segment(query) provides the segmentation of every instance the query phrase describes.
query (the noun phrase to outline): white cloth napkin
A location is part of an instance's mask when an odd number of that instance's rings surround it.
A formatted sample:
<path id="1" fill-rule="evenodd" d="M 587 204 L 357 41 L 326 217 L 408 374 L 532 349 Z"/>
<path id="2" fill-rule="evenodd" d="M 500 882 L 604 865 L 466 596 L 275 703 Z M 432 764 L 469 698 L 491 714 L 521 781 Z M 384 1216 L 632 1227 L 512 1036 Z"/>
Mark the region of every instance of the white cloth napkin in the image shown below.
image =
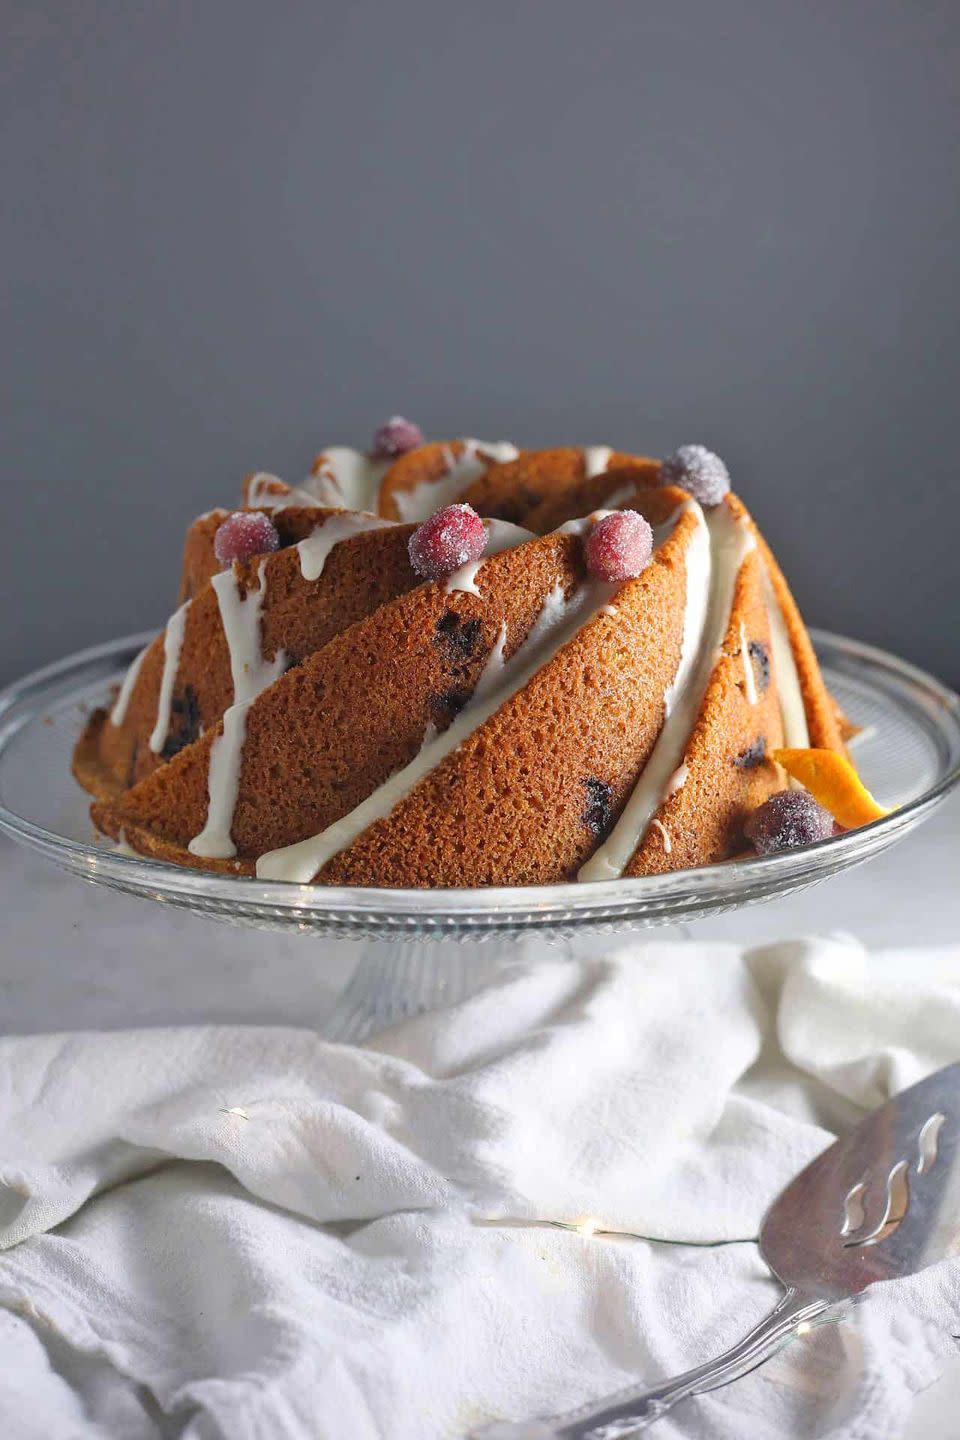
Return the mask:
<path id="1" fill-rule="evenodd" d="M 453 1440 L 484 1420 L 560 1412 L 642 1376 L 651 1383 L 714 1354 L 762 1314 L 778 1294 L 752 1244 L 763 1209 L 788 1179 L 866 1109 L 960 1054 L 960 951 L 865 952 L 855 941 L 836 939 L 743 950 L 723 945 L 634 944 L 598 961 L 555 956 L 518 962 L 472 999 L 396 1027 L 362 1047 L 338 1046 L 294 1028 L 212 1027 L 16 1038 L 0 1042 L 0 1435 L 16 1440 L 187 1435 L 195 1440 Z M 876 1440 L 899 1435 L 914 1393 L 933 1381 L 956 1345 L 960 1260 L 875 1291 L 846 1324 L 817 1331 L 735 1386 L 683 1404 L 656 1427 L 663 1437 L 813 1437 Z"/>

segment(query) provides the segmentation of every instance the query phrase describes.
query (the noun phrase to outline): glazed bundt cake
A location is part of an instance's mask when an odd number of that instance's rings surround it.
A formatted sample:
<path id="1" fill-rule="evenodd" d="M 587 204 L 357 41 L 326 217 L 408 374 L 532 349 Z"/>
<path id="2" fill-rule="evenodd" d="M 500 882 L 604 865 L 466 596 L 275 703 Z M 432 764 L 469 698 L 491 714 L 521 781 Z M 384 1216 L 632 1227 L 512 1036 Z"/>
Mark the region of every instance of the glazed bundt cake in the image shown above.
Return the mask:
<path id="1" fill-rule="evenodd" d="M 341 448 L 322 452 L 300 486 L 257 472 L 244 482 L 242 511 L 212 510 L 187 532 L 177 607 L 164 629 L 133 662 L 110 708 L 93 714 L 76 748 L 73 773 L 94 798 L 92 818 L 100 831 L 143 855 L 178 864 L 293 882 L 399 887 L 519 885 L 646 875 L 729 859 L 749 846 L 751 833 L 777 836 L 776 816 L 764 826 L 764 805 L 789 790 L 782 755 L 843 754 L 844 730 L 787 584 L 718 458 L 699 446 L 685 446 L 664 463 L 599 447 L 526 450 L 468 439 L 426 444 L 416 427 L 397 417 L 378 430 L 371 455 Z M 833 832 L 833 820 L 815 804 L 801 836 L 815 840 Z M 777 801 L 797 831 L 796 804 Z"/>

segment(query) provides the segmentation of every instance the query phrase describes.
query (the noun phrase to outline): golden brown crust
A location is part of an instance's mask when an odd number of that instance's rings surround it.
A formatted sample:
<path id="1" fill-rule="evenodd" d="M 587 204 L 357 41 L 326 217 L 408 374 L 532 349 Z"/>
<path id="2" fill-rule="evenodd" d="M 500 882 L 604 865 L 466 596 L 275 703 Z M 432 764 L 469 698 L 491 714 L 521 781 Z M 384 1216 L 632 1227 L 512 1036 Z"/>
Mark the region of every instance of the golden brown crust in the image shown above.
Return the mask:
<path id="1" fill-rule="evenodd" d="M 614 455 L 606 471 L 589 478 L 582 478 L 571 486 L 547 494 L 525 514 L 523 524 L 537 534 L 547 533 L 570 520 L 604 508 L 637 508 L 646 513 L 637 502 L 651 503 L 651 492 L 672 496 L 674 509 L 688 498 L 687 494 L 673 486 L 657 486 L 660 462 L 649 458 Z"/>
<path id="2" fill-rule="evenodd" d="M 823 682 L 813 648 L 783 577 L 743 503 L 732 493 L 724 502 L 733 515 L 749 526 L 758 546 L 744 559 L 736 583 L 727 634 L 682 758 L 687 780 L 660 805 L 624 873 L 640 875 L 719 862 L 743 851 L 743 824 L 751 811 L 784 786 L 782 773 L 768 755 L 783 743 L 783 728 L 775 675 L 763 689 L 764 670 L 753 670 L 758 693 L 755 705 L 748 698 L 745 666 L 753 660 L 743 654 L 743 640 L 759 645 L 768 657 L 772 651 L 765 579 L 767 569 L 785 619 L 795 659 L 813 745 L 842 750 L 835 708 Z M 744 764 L 762 743 L 765 756 L 758 765 Z"/>
<path id="3" fill-rule="evenodd" d="M 198 594 L 203 588 L 222 568 L 215 554 L 214 543 L 217 530 L 231 512 L 219 508 L 200 517 L 192 523 L 188 529 L 185 542 L 178 605 Z M 243 507 L 254 512 L 268 515 L 277 529 L 281 548 L 291 546 L 308 537 L 332 509 L 318 505 L 294 506 L 274 511 L 263 507 Z"/>
<path id="4" fill-rule="evenodd" d="M 230 657 L 215 589 L 208 582 L 189 604 L 174 690 L 174 713 L 165 750 L 157 755 L 148 744 L 156 721 L 164 661 L 164 636 L 157 636 L 145 655 L 122 726 L 104 720 L 90 721 L 78 744 L 74 772 L 82 785 L 99 799 L 107 799 L 145 778 L 217 722 L 234 699 Z M 410 567 L 407 547 L 412 526 L 396 526 L 352 536 L 333 547 L 318 581 L 304 580 L 296 548 L 285 548 L 265 558 L 264 566 L 267 588 L 262 611 L 260 648 L 268 661 L 282 649 L 290 666 L 296 665 L 350 625 L 421 582 Z M 292 509 L 276 515 L 281 536 L 291 547 L 342 511 Z M 234 567 L 239 595 L 258 588 L 259 559 Z"/>
<path id="5" fill-rule="evenodd" d="M 71 771 L 81 787 L 98 799 L 107 800 L 121 793 L 125 786 L 120 777 L 111 773 L 103 763 L 101 754 L 102 736 L 110 714 L 106 708 L 97 708 L 90 715 L 72 754 Z"/>
<path id="6" fill-rule="evenodd" d="M 651 874 L 726 860 L 743 850 L 743 824 L 748 814 L 783 785 L 778 767 L 767 757 L 782 741 L 782 727 L 775 686 L 770 684 L 761 692 L 762 676 L 753 671 L 758 700 L 752 704 L 748 696 L 746 665 L 754 665 L 749 652 L 743 653 L 742 639 L 761 643 L 769 653 L 769 624 L 763 596 L 759 555 L 754 551 L 747 555 L 737 578 L 731 614 L 722 648 L 682 758 L 687 775 L 681 787 L 663 801 L 624 871 L 628 875 Z M 757 765 L 751 762 L 761 744 L 764 752 Z"/>
<path id="7" fill-rule="evenodd" d="M 401 455 L 393 462 L 381 481 L 377 511 L 388 519 L 402 519 L 402 510 L 397 497 L 414 491 L 421 485 L 440 481 L 449 473 L 452 461 L 461 460 L 467 446 L 462 439 L 443 442 L 431 442 Z M 478 461 L 494 465 L 493 461 L 485 456 L 481 445 L 477 453 Z M 460 500 L 463 496 L 457 495 L 455 499 Z"/>
<path id="8" fill-rule="evenodd" d="M 426 887 L 548 883 L 572 878 L 617 816 L 657 738 L 663 715 L 663 694 L 678 662 L 685 586 L 684 554 L 694 522 L 686 516 L 641 576 L 624 584 L 616 596 L 616 615 L 597 614 L 520 690 L 419 784 L 386 818 L 376 823 L 325 865 L 317 878 L 321 883 Z"/>
<path id="9" fill-rule="evenodd" d="M 105 835 L 146 858 L 206 872 L 253 877 L 256 872 L 255 860 L 247 859 L 213 859 L 194 856 L 185 848 L 172 843 L 162 835 L 154 832 L 149 826 L 131 818 L 119 825 L 114 823 L 114 811 L 108 803 L 95 802 L 91 807 L 91 815 L 96 826 Z"/>
<path id="10" fill-rule="evenodd" d="M 557 448 L 522 452 L 516 460 L 491 466 L 485 475 L 468 487 L 459 498 L 470 505 L 481 515 L 503 519 L 533 529 L 527 522 L 528 516 L 545 502 L 577 491 L 586 480 L 586 457 L 583 448 L 561 447 Z M 611 454 L 607 469 L 619 472 L 621 485 L 629 472 L 635 472 L 648 480 L 659 462 L 622 454 Z M 548 525 L 539 534 L 556 527 Z M 575 512 L 580 515 L 589 512 L 581 509 Z M 564 515 L 564 519 L 574 518 L 572 513 Z"/>
<path id="11" fill-rule="evenodd" d="M 214 554 L 214 540 L 217 530 L 231 512 L 224 509 L 217 509 L 195 519 L 186 531 L 177 601 L 178 606 L 198 593 L 221 568 Z"/>
<path id="12" fill-rule="evenodd" d="M 473 689 L 498 636 L 501 621 L 507 622 L 507 656 L 522 642 L 556 582 L 572 591 L 580 573 L 579 545 L 572 536 L 555 536 L 493 557 L 485 564 L 484 599 L 463 592 L 447 593 L 444 584 L 424 585 L 377 609 L 275 683 L 250 707 L 232 835 L 242 858 L 313 835 L 351 809 L 419 749 L 428 723 L 444 729 Z M 215 732 L 209 732 L 112 804 L 93 807 L 96 823 L 115 838 L 123 828 L 134 845 L 133 827 L 142 826 L 168 845 L 168 858 L 176 858 L 206 822 L 209 751 Z"/>

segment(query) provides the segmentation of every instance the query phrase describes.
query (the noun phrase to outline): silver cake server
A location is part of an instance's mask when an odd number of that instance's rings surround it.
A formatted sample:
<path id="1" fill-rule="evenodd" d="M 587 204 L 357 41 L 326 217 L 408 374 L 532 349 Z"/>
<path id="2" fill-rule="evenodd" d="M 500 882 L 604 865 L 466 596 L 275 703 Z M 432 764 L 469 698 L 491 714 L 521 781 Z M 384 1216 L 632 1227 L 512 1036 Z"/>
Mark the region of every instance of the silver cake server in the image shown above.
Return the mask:
<path id="1" fill-rule="evenodd" d="M 759 1236 L 760 1253 L 786 1292 L 773 1311 L 741 1341 L 714 1360 L 649 1389 L 631 1387 L 558 1418 L 517 1423 L 499 1421 L 473 1432 L 473 1440 L 621 1440 L 642 1431 L 683 1398 L 721 1387 L 753 1370 L 789 1341 L 813 1326 L 840 1320 L 869 1284 L 908 1275 L 960 1251 L 960 1064 L 952 1064 L 900 1094 L 870 1114 L 851 1133 L 832 1144 L 788 1185 L 765 1214 Z"/>

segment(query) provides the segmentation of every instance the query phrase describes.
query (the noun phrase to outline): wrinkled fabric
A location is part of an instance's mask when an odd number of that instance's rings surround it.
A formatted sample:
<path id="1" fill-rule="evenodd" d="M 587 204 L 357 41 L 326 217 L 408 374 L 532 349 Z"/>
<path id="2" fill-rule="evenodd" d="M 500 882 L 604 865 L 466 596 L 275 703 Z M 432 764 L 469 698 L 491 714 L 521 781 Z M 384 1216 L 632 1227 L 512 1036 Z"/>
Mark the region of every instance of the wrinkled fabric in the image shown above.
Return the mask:
<path id="1" fill-rule="evenodd" d="M 467 1001 L 405 1023 L 360 1046 L 334 1045 L 301 1028 L 205 1027 L 14 1038 L 0 1042 L 0 1347 L 0 1434 L 50 1440 L 82 1435 L 381 1440 L 453 1440 L 487 1419 L 556 1413 L 642 1377 L 651 1383 L 704 1359 L 738 1337 L 779 1295 L 754 1244 L 762 1214 L 784 1183 L 865 1111 L 960 1054 L 960 951 L 867 952 L 843 939 L 788 943 L 747 951 L 728 945 L 637 943 L 600 959 L 524 958 Z M 934 1381 L 955 1344 L 960 1262 L 944 1263 L 912 1279 L 876 1288 L 842 1326 L 819 1329 L 737 1384 L 682 1405 L 657 1425 L 662 1436 L 891 1438 L 900 1434 L 914 1394 Z"/>

